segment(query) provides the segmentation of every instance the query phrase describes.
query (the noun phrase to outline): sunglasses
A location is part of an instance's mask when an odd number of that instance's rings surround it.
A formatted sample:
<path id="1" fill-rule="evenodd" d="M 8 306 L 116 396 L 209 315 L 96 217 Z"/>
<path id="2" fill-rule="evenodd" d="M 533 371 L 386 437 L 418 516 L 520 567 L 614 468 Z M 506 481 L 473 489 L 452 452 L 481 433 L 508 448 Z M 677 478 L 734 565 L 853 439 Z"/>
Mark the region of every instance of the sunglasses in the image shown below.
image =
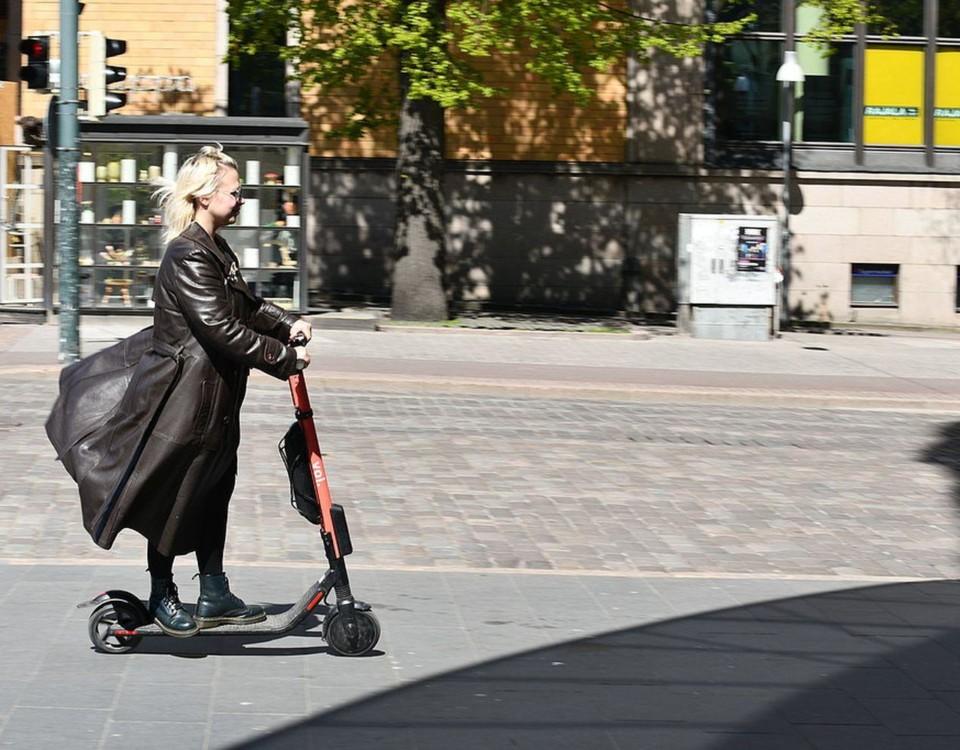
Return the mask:
<path id="1" fill-rule="evenodd" d="M 239 202 L 243 200 L 242 188 L 237 188 L 236 190 L 227 192 L 228 191 L 220 191 L 233 197 L 235 201 Z"/>

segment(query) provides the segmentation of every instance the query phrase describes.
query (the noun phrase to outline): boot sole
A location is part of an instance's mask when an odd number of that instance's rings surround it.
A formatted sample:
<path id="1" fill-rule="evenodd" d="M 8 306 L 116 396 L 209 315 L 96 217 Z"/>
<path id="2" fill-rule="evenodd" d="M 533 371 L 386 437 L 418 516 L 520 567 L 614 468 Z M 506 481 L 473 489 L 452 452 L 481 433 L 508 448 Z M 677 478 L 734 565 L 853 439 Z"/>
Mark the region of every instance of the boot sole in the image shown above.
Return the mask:
<path id="1" fill-rule="evenodd" d="M 216 627 L 220 625 L 231 624 L 239 625 L 256 624 L 264 621 L 268 618 L 265 612 L 261 615 L 253 617 L 228 617 L 210 618 L 194 617 L 199 629 L 207 629 Z"/>
<path id="2" fill-rule="evenodd" d="M 177 638 L 188 638 L 197 634 L 200 629 L 199 625 L 190 631 L 181 631 L 173 630 L 163 625 L 159 620 L 155 618 L 154 622 L 161 630 L 165 634 Z"/>

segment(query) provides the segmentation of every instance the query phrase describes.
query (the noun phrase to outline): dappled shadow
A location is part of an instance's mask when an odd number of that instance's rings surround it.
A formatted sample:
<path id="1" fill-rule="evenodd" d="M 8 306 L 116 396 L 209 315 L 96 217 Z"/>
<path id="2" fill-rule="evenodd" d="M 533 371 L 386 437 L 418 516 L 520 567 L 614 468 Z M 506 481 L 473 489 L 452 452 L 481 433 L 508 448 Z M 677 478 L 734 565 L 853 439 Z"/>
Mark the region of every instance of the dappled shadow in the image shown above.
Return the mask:
<path id="1" fill-rule="evenodd" d="M 301 722 L 242 747 L 281 748 L 309 746 L 322 735 L 324 745 L 350 744 L 382 748 L 668 748 L 672 750 L 739 750 L 781 748 L 955 748 L 960 740 L 960 584 L 952 581 L 927 581 L 851 589 L 748 605 L 605 634 L 524 653 L 433 677 Z"/>
<path id="2" fill-rule="evenodd" d="M 611 128 L 612 123 L 623 122 L 626 116 L 623 65 L 608 73 L 588 72 L 584 73 L 585 83 L 596 94 L 588 103 L 579 105 L 570 94 L 553 90 L 547 80 L 525 69 L 529 57 L 521 52 L 514 55 L 470 61 L 482 72 L 484 80 L 501 90 L 497 96 L 479 100 L 470 107 L 450 110 L 446 113 L 446 156 L 452 160 L 617 162 L 624 158 L 624 128 Z"/>
<path id="3" fill-rule="evenodd" d="M 448 240 L 448 286 L 454 307 L 533 309 L 661 314 L 674 310 L 675 298 L 677 224 L 679 213 L 773 214 L 779 198 L 776 182 L 753 174 L 744 176 L 669 174 L 647 175 L 623 165 L 584 164 L 574 167 L 554 163 L 448 162 L 445 181 Z M 388 299 L 395 210 L 393 164 L 388 160 L 364 160 L 349 167 L 314 158 L 313 186 L 315 267 L 320 287 L 313 299 L 378 302 Z"/>
<path id="4" fill-rule="evenodd" d="M 585 107 L 576 107 L 566 98 L 549 95 L 549 85 L 523 70 L 521 57 L 486 62 L 491 80 L 508 82 L 513 96 L 485 101 L 472 110 L 446 113 L 445 207 L 447 230 L 447 290 L 453 310 L 513 309 L 604 313 L 621 311 L 640 316 L 665 316 L 675 309 L 677 227 L 679 213 L 774 214 L 779 204 L 780 176 L 748 171 L 712 171 L 703 169 L 703 81 L 699 63 L 658 54 L 652 63 L 631 63 L 602 78 L 601 95 Z M 362 301 L 382 304 L 389 299 L 393 249 L 395 166 L 392 159 L 341 159 L 314 157 L 313 170 L 312 304 Z M 802 193 L 794 189 L 795 211 L 802 208 Z"/>

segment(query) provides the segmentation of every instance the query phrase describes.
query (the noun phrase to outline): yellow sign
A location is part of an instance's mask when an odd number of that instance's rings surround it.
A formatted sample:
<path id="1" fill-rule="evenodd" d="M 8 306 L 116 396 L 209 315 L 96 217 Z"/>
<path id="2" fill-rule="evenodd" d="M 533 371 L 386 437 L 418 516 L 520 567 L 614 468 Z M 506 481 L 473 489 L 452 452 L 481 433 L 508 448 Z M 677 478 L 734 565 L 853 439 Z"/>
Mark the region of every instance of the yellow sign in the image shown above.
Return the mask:
<path id="1" fill-rule="evenodd" d="M 897 47 L 870 47 L 866 50 L 865 71 L 864 126 L 864 142 L 870 145 L 923 145 L 924 53 L 922 49 Z"/>
<path id="2" fill-rule="evenodd" d="M 960 146 L 960 50 L 938 51 L 936 58 L 936 73 L 934 123 L 934 143 L 938 146 Z"/>

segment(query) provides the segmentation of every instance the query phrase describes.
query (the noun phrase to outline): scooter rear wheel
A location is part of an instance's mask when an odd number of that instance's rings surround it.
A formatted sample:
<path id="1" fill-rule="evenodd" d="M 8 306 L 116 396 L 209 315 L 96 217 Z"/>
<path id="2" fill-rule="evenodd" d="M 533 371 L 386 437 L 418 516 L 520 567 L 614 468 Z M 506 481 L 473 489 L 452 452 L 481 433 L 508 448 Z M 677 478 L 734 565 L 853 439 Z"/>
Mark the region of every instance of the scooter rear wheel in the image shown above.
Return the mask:
<path id="1" fill-rule="evenodd" d="M 108 601 L 96 608 L 91 614 L 88 620 L 88 634 L 95 649 L 103 653 L 117 654 L 132 651 L 140 642 L 143 636 L 118 635 L 112 631 L 116 629 L 132 630 L 142 625 L 140 614 L 132 605 L 121 601 Z"/>
<path id="2" fill-rule="evenodd" d="M 355 640 L 350 638 L 345 626 L 343 615 L 338 611 L 331 614 L 328 619 L 324 629 L 327 642 L 333 652 L 342 656 L 361 656 L 370 652 L 377 645 L 381 632 L 380 623 L 371 611 L 355 610 L 354 615 L 357 626 L 357 636 Z"/>

